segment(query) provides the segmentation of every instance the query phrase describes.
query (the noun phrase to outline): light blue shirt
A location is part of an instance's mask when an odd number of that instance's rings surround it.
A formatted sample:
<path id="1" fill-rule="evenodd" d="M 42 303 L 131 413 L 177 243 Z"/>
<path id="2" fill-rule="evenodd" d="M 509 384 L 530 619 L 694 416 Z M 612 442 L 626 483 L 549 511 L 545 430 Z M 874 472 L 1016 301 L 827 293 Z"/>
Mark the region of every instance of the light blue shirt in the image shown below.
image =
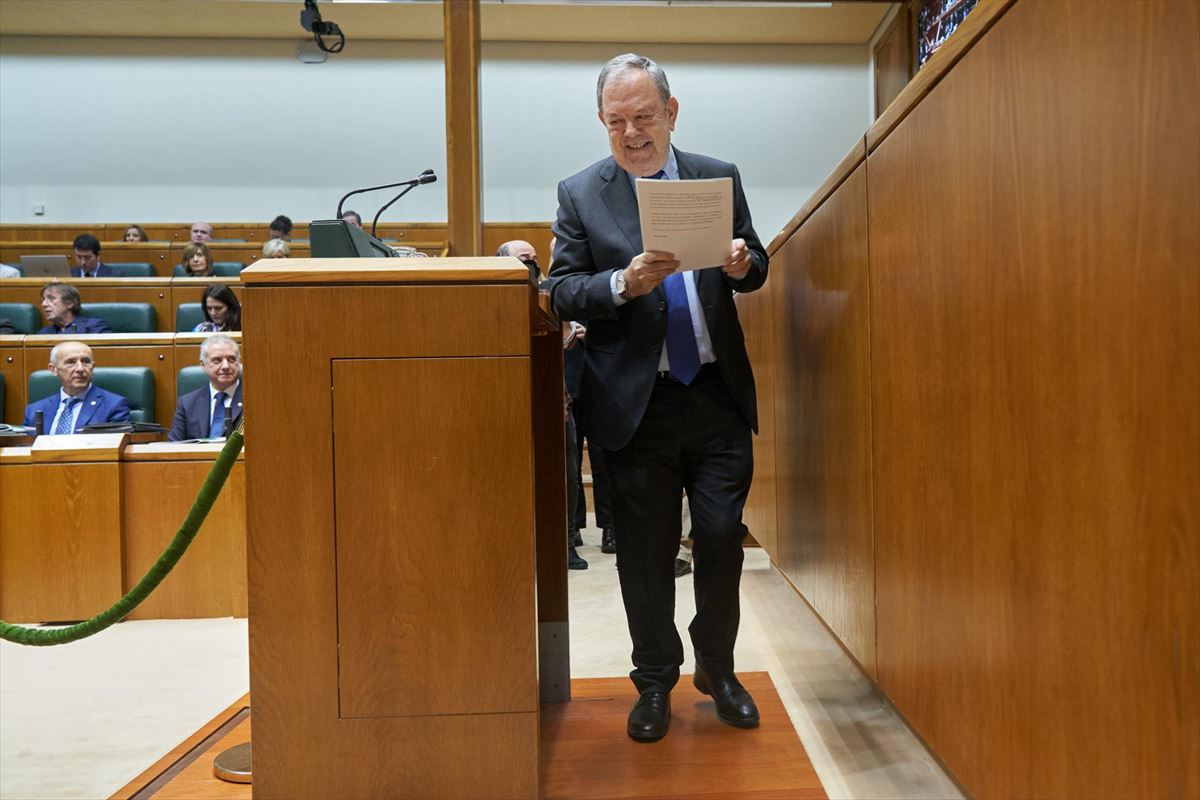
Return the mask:
<path id="1" fill-rule="evenodd" d="M 690 270 L 682 273 L 689 306 L 693 330 L 701 364 L 716 362 L 716 358 L 696 287 L 696 271 Z M 679 180 L 679 171 L 673 146 L 669 151 L 668 159 L 663 169 L 665 180 Z M 620 269 L 613 271 L 610 280 L 610 288 L 615 304 L 619 307 L 627 302 L 616 290 L 616 276 Z M 658 371 L 669 371 L 669 361 L 666 342 L 664 338 Z M 637 176 L 626 173 L 637 198 Z"/>
<path id="2" fill-rule="evenodd" d="M 84 390 L 74 397 L 80 401 L 72 405 L 71 414 L 71 425 L 70 429 L 72 433 L 75 431 L 77 420 L 83 406 L 84 399 L 91 388 L 91 383 Z M 64 390 L 60 388 L 58 409 L 50 425 L 47 429 L 52 432 L 57 430 L 58 422 L 63 412 L 63 402 L 70 396 Z"/>

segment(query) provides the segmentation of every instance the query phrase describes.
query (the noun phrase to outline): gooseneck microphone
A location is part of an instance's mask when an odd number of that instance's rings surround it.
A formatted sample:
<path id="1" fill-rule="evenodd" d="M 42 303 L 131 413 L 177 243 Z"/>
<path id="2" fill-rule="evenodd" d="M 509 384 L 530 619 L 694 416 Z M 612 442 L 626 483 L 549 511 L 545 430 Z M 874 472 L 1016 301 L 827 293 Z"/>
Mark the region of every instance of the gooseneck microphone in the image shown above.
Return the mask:
<path id="1" fill-rule="evenodd" d="M 376 236 L 376 227 L 379 219 L 383 212 L 415 187 L 419 185 L 431 183 L 436 181 L 437 177 L 432 169 L 427 169 L 401 192 L 380 208 L 373 218 L 371 228 L 371 235 Z"/>
<path id="2" fill-rule="evenodd" d="M 411 187 L 424 183 L 428 183 L 436 181 L 436 176 L 431 169 L 427 169 L 416 178 L 404 181 L 381 185 L 361 188 L 350 191 L 340 199 L 337 207 L 336 218 L 341 219 L 345 201 L 352 196 L 363 193 L 402 186 Z"/>

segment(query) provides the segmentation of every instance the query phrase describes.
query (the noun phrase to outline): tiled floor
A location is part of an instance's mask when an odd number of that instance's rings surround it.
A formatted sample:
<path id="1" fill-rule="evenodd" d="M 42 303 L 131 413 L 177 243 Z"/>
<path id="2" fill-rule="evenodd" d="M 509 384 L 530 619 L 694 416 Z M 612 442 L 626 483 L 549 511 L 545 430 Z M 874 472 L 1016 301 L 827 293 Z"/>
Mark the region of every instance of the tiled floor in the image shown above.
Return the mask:
<path id="1" fill-rule="evenodd" d="M 81 643 L 53 648 L 24 648 L 0 642 L 0 798 L 98 798 L 110 794 L 248 690 L 247 637 L 245 620 L 129 621 Z M 743 580 L 742 626 L 737 655 L 740 671 L 768 671 L 828 794 L 835 798 L 957 798 L 963 796 L 759 550 L 749 550 Z M 580 553 L 591 562 L 590 570 L 570 572 L 572 666 L 575 677 L 618 676 L 628 672 L 629 646 L 613 557 L 599 553 L 597 530 L 588 530 Z M 694 609 L 690 576 L 678 581 L 677 619 L 684 630 Z"/>

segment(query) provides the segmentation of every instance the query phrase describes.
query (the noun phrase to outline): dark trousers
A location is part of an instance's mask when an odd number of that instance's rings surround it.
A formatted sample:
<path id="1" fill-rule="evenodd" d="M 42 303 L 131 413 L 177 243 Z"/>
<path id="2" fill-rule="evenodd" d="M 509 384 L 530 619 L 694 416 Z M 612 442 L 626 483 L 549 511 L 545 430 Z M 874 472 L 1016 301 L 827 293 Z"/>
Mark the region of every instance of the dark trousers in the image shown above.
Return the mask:
<path id="1" fill-rule="evenodd" d="M 566 515 L 568 538 L 572 529 L 573 510 L 581 493 L 577 478 L 580 467 L 580 459 L 573 415 L 568 414 L 565 425 L 565 457 L 567 494 Z"/>
<path id="2" fill-rule="evenodd" d="M 587 447 L 593 484 L 593 497 L 597 528 L 606 529 L 613 527 L 611 504 L 611 492 L 607 475 L 605 451 L 587 439 Z M 574 478 L 577 489 L 577 501 L 573 507 L 574 511 L 572 530 L 581 530 L 587 527 L 587 509 L 586 498 L 582 485 L 581 467 L 585 436 L 581 427 L 577 427 L 576 442 L 578 457 L 574 474 Z M 572 416 L 574 417 L 578 403 L 572 405 Z M 578 419 L 572 419 L 577 424 Z"/>
<path id="3" fill-rule="evenodd" d="M 712 675 L 734 672 L 733 651 L 740 619 L 739 587 L 743 558 L 742 543 L 748 531 L 741 519 L 753 472 L 752 435 L 715 367 L 706 368 L 691 386 L 659 380 L 652 393 L 646 413 L 628 446 L 606 454 L 617 534 L 618 573 L 633 647 L 634 668 L 630 675 L 639 692 L 670 690 L 678 680 L 684 649 L 674 621 L 675 591 L 674 562 L 681 536 L 681 488 L 687 492 L 692 520 L 696 615 L 689 628 L 696 658 Z"/>

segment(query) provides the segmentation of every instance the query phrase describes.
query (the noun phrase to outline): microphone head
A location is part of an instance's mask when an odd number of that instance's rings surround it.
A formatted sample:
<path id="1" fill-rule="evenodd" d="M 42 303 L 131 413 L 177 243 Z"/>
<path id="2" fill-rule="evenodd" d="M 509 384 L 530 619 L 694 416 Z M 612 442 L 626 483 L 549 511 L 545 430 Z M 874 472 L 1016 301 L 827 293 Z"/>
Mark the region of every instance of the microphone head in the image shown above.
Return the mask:
<path id="1" fill-rule="evenodd" d="M 436 182 L 437 178 L 436 174 L 434 174 L 433 170 L 429 169 L 422 173 L 419 177 L 419 184 L 426 184 Z"/>

